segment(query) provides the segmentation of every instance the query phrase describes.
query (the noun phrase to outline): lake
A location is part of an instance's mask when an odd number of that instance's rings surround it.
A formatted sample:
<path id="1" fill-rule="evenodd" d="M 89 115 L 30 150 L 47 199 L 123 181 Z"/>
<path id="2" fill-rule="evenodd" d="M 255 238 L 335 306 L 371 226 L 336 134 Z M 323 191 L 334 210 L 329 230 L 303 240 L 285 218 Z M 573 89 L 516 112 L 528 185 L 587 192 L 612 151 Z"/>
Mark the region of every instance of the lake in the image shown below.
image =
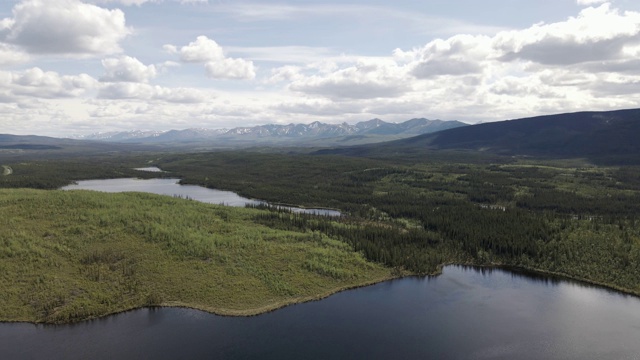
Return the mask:
<path id="1" fill-rule="evenodd" d="M 201 186 L 193 185 L 183 185 L 179 184 L 180 179 L 173 178 L 155 179 L 148 179 L 123 178 L 119 179 L 89 180 L 78 181 L 74 184 L 60 188 L 63 190 L 90 190 L 106 192 L 144 192 L 172 196 L 177 196 L 207 203 L 220 204 L 231 206 L 243 207 L 247 205 L 254 205 L 267 204 L 266 202 L 259 200 L 244 198 L 233 192 L 206 188 Z M 292 207 L 288 206 L 277 206 L 281 208 L 290 210 L 294 212 L 328 216 L 341 216 L 340 212 L 335 210 Z M 154 168 L 144 168 L 147 169 L 156 169 Z"/>
<path id="2" fill-rule="evenodd" d="M 611 291 L 574 282 L 516 273 L 504 270 L 448 266 L 440 277 L 410 277 L 339 293 L 323 300 L 290 306 L 273 312 L 253 317 L 222 317 L 194 310 L 178 308 L 141 309 L 75 325 L 53 326 L 0 323 L 0 348 L 3 359 L 132 359 L 136 358 L 161 359 L 335 359 L 348 358 L 383 359 L 638 359 L 640 355 L 640 299 Z"/>

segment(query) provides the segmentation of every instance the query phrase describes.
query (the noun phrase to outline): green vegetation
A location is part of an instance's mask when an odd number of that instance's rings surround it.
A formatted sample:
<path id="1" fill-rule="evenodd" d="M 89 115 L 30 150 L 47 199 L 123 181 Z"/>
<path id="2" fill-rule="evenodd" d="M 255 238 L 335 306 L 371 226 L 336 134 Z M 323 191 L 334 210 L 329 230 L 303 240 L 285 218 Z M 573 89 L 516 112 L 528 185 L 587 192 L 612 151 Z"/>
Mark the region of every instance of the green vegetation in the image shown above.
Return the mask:
<path id="1" fill-rule="evenodd" d="M 0 273 L 9 298 L 0 308 L 1 319 L 61 322 L 82 319 L 134 307 L 157 304 L 193 306 L 220 313 L 238 314 L 252 313 L 348 287 L 409 273 L 435 274 L 443 264 L 502 265 L 572 277 L 640 296 L 640 167 L 596 167 L 582 160 L 538 160 L 456 152 L 404 157 L 389 155 L 374 160 L 339 156 L 237 152 L 181 154 L 153 154 L 68 161 L 36 161 L 8 164 L 14 171 L 12 175 L 0 177 L 0 188 L 32 187 L 50 189 L 84 178 L 179 176 L 186 183 L 239 192 L 244 196 L 293 205 L 341 209 L 346 215 L 336 219 L 289 213 L 275 208 L 244 209 L 224 208 L 184 200 L 140 194 L 111 194 L 47 192 L 20 189 L 0 191 L 2 228 L 7 229 L 0 239 Z M 168 173 L 142 173 L 131 168 L 156 165 Z"/>
<path id="2" fill-rule="evenodd" d="M 255 221 L 275 228 L 317 231 L 344 241 L 373 261 L 418 273 L 434 273 L 442 263 L 459 263 L 483 265 L 506 265 L 558 274 L 608 286 L 640 295 L 640 167 L 595 167 L 579 160 L 538 162 L 508 158 L 494 158 L 490 164 L 480 157 L 475 163 L 465 163 L 448 161 L 455 158 L 436 153 L 433 159 L 392 161 L 330 156 L 284 155 L 237 153 L 217 153 L 167 156 L 156 162 L 160 167 L 184 178 L 184 182 L 237 191 L 245 196 L 307 206 L 325 206 L 345 210 L 350 216 L 340 220 L 315 219 L 300 215 L 275 212 L 257 217 Z"/>
<path id="3" fill-rule="evenodd" d="M 82 191 L 45 191 L 21 189 L 0 191 L 0 287 L 4 290 L 0 302 L 0 320 L 61 323 L 81 320 L 138 307 L 161 305 L 187 306 L 228 315 L 253 314 L 277 308 L 290 303 L 319 298 L 341 289 L 391 278 L 390 270 L 367 261 L 347 245 L 318 232 L 273 229 L 252 223 L 252 219 L 263 214 L 264 210 L 222 207 L 186 200 L 140 193 L 110 194 Z"/>
<path id="4" fill-rule="evenodd" d="M 29 161 L 19 162 L 4 166 L 11 169 L 11 176 L 0 176 L 0 188 L 23 188 L 46 189 L 56 189 L 69 184 L 76 180 L 104 179 L 133 177 L 150 178 L 162 176 L 162 173 L 155 173 L 133 170 L 139 166 L 145 166 L 139 158 L 129 157 L 113 157 L 86 158 L 73 160 Z"/>

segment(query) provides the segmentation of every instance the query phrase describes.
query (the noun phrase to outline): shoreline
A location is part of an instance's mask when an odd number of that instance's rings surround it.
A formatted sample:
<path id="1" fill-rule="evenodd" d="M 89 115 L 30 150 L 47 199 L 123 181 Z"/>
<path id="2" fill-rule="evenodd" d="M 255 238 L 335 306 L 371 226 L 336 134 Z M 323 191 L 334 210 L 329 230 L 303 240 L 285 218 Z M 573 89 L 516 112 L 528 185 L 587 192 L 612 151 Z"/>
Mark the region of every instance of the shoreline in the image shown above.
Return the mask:
<path id="1" fill-rule="evenodd" d="M 463 263 L 458 262 L 454 263 L 447 263 L 439 265 L 437 271 L 432 274 L 428 274 L 428 276 L 436 276 L 442 274 L 442 269 L 447 266 L 465 266 L 481 268 L 499 269 L 509 271 L 514 273 L 519 272 L 532 274 L 549 278 L 555 278 L 562 281 L 573 281 L 581 284 L 600 288 L 622 294 L 628 296 L 634 296 L 640 298 L 640 290 L 636 291 L 614 285 L 578 277 L 563 273 L 545 270 L 537 268 L 531 268 L 515 265 L 500 263 L 494 263 L 487 265 L 468 263 Z"/>
<path id="2" fill-rule="evenodd" d="M 293 298 L 286 301 L 277 302 L 256 308 L 241 310 L 215 308 L 210 306 L 184 303 L 179 301 L 172 301 L 164 302 L 158 305 L 146 305 L 127 308 L 102 315 L 71 322 L 55 322 L 20 320 L 4 320 L 0 319 L 0 324 L 27 324 L 53 326 L 60 326 L 80 324 L 86 322 L 102 319 L 131 311 L 149 308 L 182 308 L 202 311 L 216 316 L 235 317 L 250 317 L 257 316 L 278 310 L 288 306 L 322 300 L 341 292 L 365 287 L 393 280 L 411 276 L 418 276 L 411 274 L 405 274 L 407 275 L 391 276 L 365 282 L 360 284 L 348 285 L 333 289 L 317 295 Z M 429 274 L 424 276 L 433 276 Z"/>
<path id="3" fill-rule="evenodd" d="M 105 318 L 128 312 L 149 308 L 182 308 L 202 311 L 216 316 L 235 317 L 249 317 L 258 316 L 275 311 L 293 305 L 322 300 L 341 292 L 365 287 L 389 281 L 410 277 L 436 277 L 442 274 L 445 267 L 450 266 L 466 266 L 478 268 L 496 269 L 513 272 L 522 272 L 552 278 L 563 281 L 572 281 L 614 292 L 627 296 L 640 297 L 640 291 L 634 291 L 613 285 L 585 279 L 557 272 L 498 263 L 487 265 L 480 265 L 471 263 L 458 262 L 440 264 L 434 272 L 426 274 L 413 274 L 409 273 L 396 276 L 390 276 L 358 284 L 342 286 L 317 295 L 294 298 L 266 305 L 261 307 L 241 310 L 220 308 L 196 304 L 191 304 L 175 301 L 164 302 L 158 305 L 149 305 L 133 307 L 98 316 L 71 322 L 44 322 L 25 320 L 16 320 L 10 321 L 0 319 L 0 324 L 27 324 L 51 326 L 61 326 L 74 325 Z"/>

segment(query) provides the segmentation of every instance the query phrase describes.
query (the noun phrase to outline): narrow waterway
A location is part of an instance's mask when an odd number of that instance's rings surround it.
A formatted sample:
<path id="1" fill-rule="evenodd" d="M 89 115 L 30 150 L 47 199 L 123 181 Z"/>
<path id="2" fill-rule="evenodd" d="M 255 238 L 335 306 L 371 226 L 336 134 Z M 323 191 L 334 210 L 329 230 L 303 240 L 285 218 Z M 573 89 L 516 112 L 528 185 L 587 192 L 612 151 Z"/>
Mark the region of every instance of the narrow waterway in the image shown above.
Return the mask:
<path id="1" fill-rule="evenodd" d="M 243 207 L 247 205 L 253 205 L 268 204 L 267 202 L 259 200 L 244 198 L 233 192 L 206 188 L 201 186 L 193 185 L 183 185 L 179 184 L 180 179 L 172 178 L 166 179 L 146 179 L 122 178 L 120 179 L 88 180 L 78 181 L 74 184 L 63 187 L 62 190 L 90 190 L 106 192 L 146 192 L 155 194 L 181 197 L 207 203 L 220 204 L 231 206 Z M 335 210 L 325 209 L 304 208 L 285 206 L 278 206 L 295 212 L 329 216 L 341 216 L 340 212 Z"/>

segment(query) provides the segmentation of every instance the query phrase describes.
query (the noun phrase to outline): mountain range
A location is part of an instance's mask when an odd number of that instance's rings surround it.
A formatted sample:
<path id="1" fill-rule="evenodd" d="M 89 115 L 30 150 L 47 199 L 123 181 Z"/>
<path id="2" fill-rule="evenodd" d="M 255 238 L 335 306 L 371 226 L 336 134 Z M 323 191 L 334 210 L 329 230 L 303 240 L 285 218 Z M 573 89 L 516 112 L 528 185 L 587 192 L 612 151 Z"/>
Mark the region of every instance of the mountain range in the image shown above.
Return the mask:
<path id="1" fill-rule="evenodd" d="M 443 150 L 460 150 L 499 155 L 541 157 L 586 158 L 599 162 L 610 162 L 613 158 L 615 163 L 640 163 L 640 108 L 611 111 L 566 113 L 479 124 L 447 130 L 379 144 L 358 146 L 325 150 L 320 152 L 348 155 L 369 156 L 384 154 L 410 154 L 414 155 Z"/>
<path id="2" fill-rule="evenodd" d="M 436 157 L 440 154 L 450 156 L 452 152 L 461 156 L 480 156 L 489 161 L 499 158 L 503 160 L 515 157 L 554 158 L 558 159 L 579 158 L 602 164 L 631 164 L 640 165 L 640 109 L 567 113 L 469 125 L 457 122 L 417 119 L 398 124 L 389 123 L 376 119 L 352 125 L 344 124 L 333 125 L 316 122 L 311 124 L 267 125 L 221 130 L 192 129 L 161 132 L 133 132 L 95 135 L 93 140 L 58 139 L 36 136 L 0 135 L 0 157 L 59 156 L 150 151 L 184 151 L 242 147 L 270 147 L 274 149 L 282 145 L 288 149 L 292 146 L 311 148 L 310 152 L 317 154 L 334 154 L 369 157 L 392 157 L 409 160 L 413 157 Z M 316 152 L 313 147 L 324 147 Z"/>
<path id="3" fill-rule="evenodd" d="M 315 122 L 308 124 L 292 124 L 284 125 L 272 124 L 249 127 L 239 127 L 231 129 L 209 129 L 193 128 L 181 130 L 159 131 L 136 131 L 100 133 L 74 137 L 76 139 L 114 142 L 167 144 L 174 143 L 214 142 L 220 144 L 294 144 L 319 146 L 327 143 L 327 139 L 333 139 L 330 144 L 339 144 L 379 142 L 383 141 L 409 137 L 468 125 L 458 121 L 430 120 L 422 118 L 409 120 L 401 123 L 390 123 L 377 119 L 361 122 L 354 125 L 345 123 L 339 124 L 330 124 L 319 122 Z"/>

